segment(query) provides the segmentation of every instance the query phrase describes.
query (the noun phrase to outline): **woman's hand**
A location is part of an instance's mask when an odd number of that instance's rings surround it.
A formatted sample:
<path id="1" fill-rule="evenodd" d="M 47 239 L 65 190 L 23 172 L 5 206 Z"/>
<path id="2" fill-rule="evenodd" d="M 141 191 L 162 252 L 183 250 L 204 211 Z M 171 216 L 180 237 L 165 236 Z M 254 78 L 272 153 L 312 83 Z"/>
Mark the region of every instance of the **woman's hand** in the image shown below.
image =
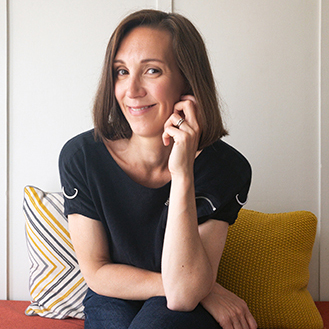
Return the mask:
<path id="1" fill-rule="evenodd" d="M 217 283 L 215 283 L 214 287 L 211 293 L 204 299 L 200 302 L 203 306 L 215 319 L 222 327 L 224 329 L 257 329 L 257 324 L 255 320 L 250 312 L 246 303 L 240 298 Z"/>
<path id="2" fill-rule="evenodd" d="M 198 121 L 197 105 L 194 96 L 190 95 L 185 95 L 181 97 L 181 101 L 175 104 L 173 114 L 169 117 L 164 126 L 163 141 L 164 145 L 168 146 L 170 143 L 170 139 L 173 138 L 174 143 L 169 160 L 169 170 L 171 174 L 184 173 L 193 173 L 193 166 L 199 142 L 201 131 Z M 177 125 L 180 119 L 184 119 L 183 123 L 178 128 Z"/>

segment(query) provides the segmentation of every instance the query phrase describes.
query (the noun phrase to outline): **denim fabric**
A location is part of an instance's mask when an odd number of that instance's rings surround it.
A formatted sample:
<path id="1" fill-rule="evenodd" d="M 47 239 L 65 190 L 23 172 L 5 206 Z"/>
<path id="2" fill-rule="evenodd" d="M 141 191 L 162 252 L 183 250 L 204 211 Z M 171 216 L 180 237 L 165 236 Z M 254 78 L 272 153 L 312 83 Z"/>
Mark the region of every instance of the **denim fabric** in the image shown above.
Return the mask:
<path id="1" fill-rule="evenodd" d="M 177 329 L 222 329 L 214 319 L 200 304 L 191 312 L 185 312 L 171 311 L 166 307 L 166 297 L 153 297 L 145 301 L 137 301 L 125 300 L 98 295 L 89 289 L 84 302 L 86 319 L 85 320 L 85 329 Z"/>

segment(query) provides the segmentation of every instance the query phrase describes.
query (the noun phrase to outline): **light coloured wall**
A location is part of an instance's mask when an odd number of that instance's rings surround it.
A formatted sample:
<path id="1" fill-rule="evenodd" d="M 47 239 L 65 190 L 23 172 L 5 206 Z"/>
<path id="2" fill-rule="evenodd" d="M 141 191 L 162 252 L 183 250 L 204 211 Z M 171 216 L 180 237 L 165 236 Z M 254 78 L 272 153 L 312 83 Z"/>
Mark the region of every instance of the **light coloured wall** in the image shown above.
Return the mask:
<path id="1" fill-rule="evenodd" d="M 10 299 L 29 299 L 28 290 L 28 263 L 24 232 L 24 218 L 22 214 L 23 187 L 28 184 L 34 185 L 49 191 L 59 191 L 58 156 L 61 148 L 68 139 L 79 133 L 92 127 L 91 114 L 92 102 L 99 78 L 107 43 L 110 35 L 118 23 L 128 12 L 146 7 L 155 8 L 157 3 L 153 0 L 124 0 L 118 1 L 96 0 L 60 0 L 54 1 L 32 0 L 10 0 L 9 5 L 9 56 L 10 60 L 9 71 L 9 145 L 10 149 L 9 156 L 9 286 L 8 295 Z"/>
<path id="2" fill-rule="evenodd" d="M 197 0 L 180 0 L 174 2 L 174 9 L 189 16 L 199 27 L 207 41 L 219 88 L 225 102 L 228 114 L 227 119 L 232 135 L 226 140 L 243 152 L 251 162 L 253 169 L 253 179 L 249 202 L 245 207 L 266 212 L 281 212 L 299 210 L 309 210 L 319 216 L 319 64 L 319 24 L 320 2 L 281 1 L 261 1 L 257 0 L 243 1 L 215 1 L 205 2 L 201 7 Z M 309 288 L 314 298 L 318 298 L 319 237 L 317 237 L 310 269 L 311 277 Z"/>
<path id="3" fill-rule="evenodd" d="M 0 161 L 0 176 L 8 178 L 9 186 L 8 240 L 6 244 L 9 250 L 8 277 L 6 273 L 6 254 L 0 254 L 0 298 L 28 299 L 28 262 L 26 254 L 22 208 L 23 187 L 29 183 L 50 191 L 56 191 L 60 189 L 57 168 L 58 154 L 65 141 L 76 134 L 91 127 L 90 111 L 108 39 L 115 26 L 127 12 L 144 7 L 149 7 L 177 11 L 191 18 L 205 37 L 218 85 L 226 105 L 227 119 L 231 134 L 227 141 L 243 152 L 251 162 L 254 173 L 248 208 L 268 212 L 277 212 L 303 209 L 309 210 L 329 222 L 327 209 L 320 211 L 324 193 L 320 194 L 322 180 L 320 170 L 321 136 L 320 124 L 329 123 L 328 117 L 320 116 L 321 105 L 319 96 L 321 90 L 320 63 L 320 43 L 321 3 L 326 1 L 303 2 L 296 0 L 265 1 L 261 0 L 210 0 L 201 4 L 196 0 L 146 0 L 142 1 L 72 0 L 45 1 L 41 0 L 9 0 L 9 107 L 9 172 L 6 171 L 6 160 Z M 319 299 L 319 236 L 315 245 L 311 267 L 310 290 L 315 299 Z M 7 156 L 7 133 L 0 132 L 0 153 Z M 6 51 L 0 53 L 0 70 L 5 71 Z M 6 101 L 1 99 L 1 119 L 6 120 Z M 329 262 L 329 254 L 322 253 L 321 263 Z M 0 182 L 0 193 L 6 193 L 6 183 Z M 6 44 L 6 35 L 0 34 L 1 46 Z M 0 239 L 2 244 L 8 236 L 1 231 Z M 6 203 L 2 203 L 1 212 L 5 217 Z M 7 1 L 0 0 L 0 5 L 5 9 Z M 7 96 L 6 92 L 0 91 L 0 96 Z M 0 228 L 5 228 L 7 224 L 3 221 Z M 9 290 L 6 296 L 7 278 Z"/>
<path id="4" fill-rule="evenodd" d="M 7 33 L 6 35 L 7 27 L 7 20 L 6 1 L 0 1 L 0 298 L 4 298 L 7 293 L 7 214 Z"/>
<path id="5" fill-rule="evenodd" d="M 329 69 L 329 0 L 324 0 L 322 3 L 321 17 L 322 21 L 321 28 L 321 65 L 320 69 L 321 77 L 320 81 L 321 83 L 320 95 L 321 105 L 320 127 L 321 153 L 320 163 L 321 165 L 320 209 L 321 213 L 321 229 L 320 252 L 320 294 L 321 300 L 329 300 L 329 282 L 328 278 L 329 268 L 329 243 L 328 243 L 329 227 L 329 148 Z"/>

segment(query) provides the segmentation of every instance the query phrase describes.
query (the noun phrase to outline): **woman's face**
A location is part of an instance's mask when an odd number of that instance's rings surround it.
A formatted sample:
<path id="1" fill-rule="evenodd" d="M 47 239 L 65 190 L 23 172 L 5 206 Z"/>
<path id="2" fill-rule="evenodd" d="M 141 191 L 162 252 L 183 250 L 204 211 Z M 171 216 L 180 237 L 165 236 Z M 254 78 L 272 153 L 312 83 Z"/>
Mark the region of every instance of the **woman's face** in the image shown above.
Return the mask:
<path id="1" fill-rule="evenodd" d="M 115 83 L 115 94 L 117 101 L 131 128 L 133 133 L 145 137 L 153 137 L 160 136 L 163 131 L 164 124 L 173 111 L 174 104 L 179 101 L 181 96 L 186 88 L 184 79 L 180 72 L 173 54 L 172 41 L 171 36 L 169 32 L 145 27 L 136 27 L 122 41 L 114 61 Z"/>

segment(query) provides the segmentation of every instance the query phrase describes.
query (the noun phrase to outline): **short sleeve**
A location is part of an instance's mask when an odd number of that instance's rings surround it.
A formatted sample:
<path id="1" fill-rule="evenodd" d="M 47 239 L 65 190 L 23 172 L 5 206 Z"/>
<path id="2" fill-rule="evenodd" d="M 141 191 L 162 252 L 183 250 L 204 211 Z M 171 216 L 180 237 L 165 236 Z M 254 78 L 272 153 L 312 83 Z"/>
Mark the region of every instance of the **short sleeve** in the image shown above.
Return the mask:
<path id="1" fill-rule="evenodd" d="M 235 221 L 242 206 L 244 206 L 247 202 L 251 181 L 252 169 L 247 159 L 240 153 L 232 147 L 222 141 L 220 141 L 204 150 L 203 157 L 198 161 L 196 171 L 196 202 L 198 218 L 198 223 L 201 224 L 210 219 L 225 221 L 232 225 Z"/>
<path id="2" fill-rule="evenodd" d="M 76 213 L 94 219 L 99 220 L 99 218 L 91 195 L 88 172 L 88 164 L 86 150 L 81 143 L 78 143 L 80 137 L 76 137 L 65 144 L 59 156 L 59 168 L 62 191 L 64 195 L 64 212 L 66 216 Z"/>
<path id="3" fill-rule="evenodd" d="M 200 224 L 205 222 L 210 219 L 222 220 L 229 223 L 229 225 L 234 224 L 240 210 L 247 202 L 250 183 L 246 183 L 244 187 L 239 191 L 235 191 L 232 195 L 230 192 L 230 198 L 225 202 L 221 203 L 213 197 L 214 203 L 211 204 L 208 202 L 212 199 L 207 200 L 200 198 L 196 198 L 198 217 L 198 223 Z M 217 208 L 215 204 L 219 206 Z"/>

